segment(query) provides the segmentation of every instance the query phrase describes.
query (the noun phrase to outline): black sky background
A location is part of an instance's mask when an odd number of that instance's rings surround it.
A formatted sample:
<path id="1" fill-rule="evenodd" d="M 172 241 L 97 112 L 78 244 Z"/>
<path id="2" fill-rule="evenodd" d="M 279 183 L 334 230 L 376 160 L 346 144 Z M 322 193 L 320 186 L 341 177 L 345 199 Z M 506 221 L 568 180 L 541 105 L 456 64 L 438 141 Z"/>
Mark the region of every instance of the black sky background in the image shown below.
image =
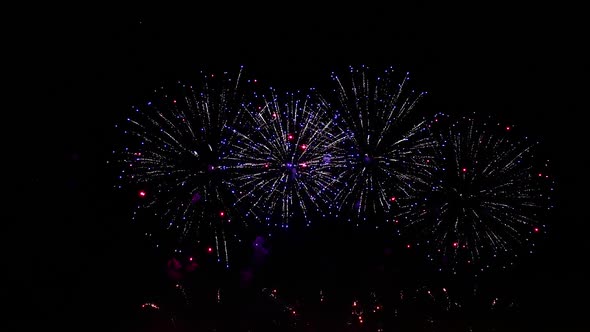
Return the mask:
<path id="1" fill-rule="evenodd" d="M 5 266 L 7 302 L 18 314 L 7 313 L 21 327 L 39 323 L 69 328 L 118 325 L 146 293 L 161 268 L 154 263 L 154 254 L 127 220 L 111 189 L 111 175 L 105 166 L 111 149 L 113 126 L 133 104 L 149 95 L 149 90 L 176 79 L 188 79 L 201 68 L 232 71 L 243 65 L 248 73 L 277 88 L 303 89 L 326 82 L 331 72 L 345 70 L 347 65 L 390 66 L 412 73 L 413 84 L 430 93 L 422 107 L 449 112 L 489 112 L 506 118 L 542 139 L 558 183 L 557 206 L 549 237 L 536 259 L 526 262 L 514 282 L 531 297 L 523 300 L 529 311 L 522 319 L 538 320 L 537 325 L 578 327 L 588 309 L 588 253 L 587 173 L 586 104 L 587 82 L 584 23 L 580 8 L 543 6 L 516 7 L 494 3 L 465 7 L 416 3 L 412 5 L 362 6 L 353 4 L 331 9 L 287 5 L 277 8 L 222 4 L 176 8 L 144 8 L 122 13 L 115 8 L 53 8 L 18 17 L 9 33 L 15 62 L 6 62 L 5 66 L 17 72 L 15 84 L 19 102 L 4 125 L 9 134 L 7 164 L 16 161 L 16 172 L 7 174 L 15 204 L 9 203 L 5 222 L 9 224 L 9 240 L 4 242 Z"/>

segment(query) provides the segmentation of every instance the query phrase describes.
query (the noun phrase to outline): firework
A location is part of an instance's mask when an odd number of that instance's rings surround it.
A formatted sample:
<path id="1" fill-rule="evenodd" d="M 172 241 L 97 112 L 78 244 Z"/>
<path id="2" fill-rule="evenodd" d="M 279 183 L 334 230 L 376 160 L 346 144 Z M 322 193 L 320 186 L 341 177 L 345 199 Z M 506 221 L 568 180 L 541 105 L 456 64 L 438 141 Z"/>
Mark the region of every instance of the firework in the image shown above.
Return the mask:
<path id="1" fill-rule="evenodd" d="M 501 330 L 502 321 L 511 318 L 519 310 L 517 298 L 503 293 L 468 283 L 455 286 L 440 285 L 435 286 L 430 282 L 421 282 L 418 286 L 404 287 L 398 290 L 398 294 L 390 299 L 392 308 L 388 311 L 392 313 L 388 318 L 388 326 L 397 327 L 404 330 L 410 327 L 431 330 L 441 330 L 464 331 L 479 330 L 479 320 L 484 321 L 487 328 L 492 324 L 496 329 Z"/>
<path id="2" fill-rule="evenodd" d="M 397 217 L 401 224 L 425 236 L 419 240 L 427 249 L 429 258 L 441 264 L 441 268 L 447 268 L 456 272 L 457 268 L 471 266 L 481 270 L 497 262 L 505 268 L 526 248 L 531 251 L 537 237 L 545 231 L 544 216 L 551 207 L 551 192 L 553 183 L 546 170 L 548 165 L 546 161 L 540 162 L 536 155 L 538 143 L 516 133 L 514 126 L 502 124 L 490 118 L 473 115 L 454 120 L 448 116 L 438 114 L 432 125 L 433 134 L 440 143 L 434 160 L 435 168 L 431 190 L 422 192 L 402 204 L 407 209 Z"/>
<path id="3" fill-rule="evenodd" d="M 328 106 L 313 94 L 313 90 L 306 93 L 278 93 L 271 88 L 268 96 L 258 95 L 243 107 L 235 125 L 228 130 L 228 143 L 231 147 L 224 159 L 228 161 L 228 169 L 232 175 L 226 183 L 236 198 L 236 207 L 247 217 L 253 217 L 264 225 L 288 228 L 293 220 L 301 221 L 300 225 L 309 225 L 313 216 L 321 216 L 331 197 L 334 197 L 334 185 L 336 181 L 332 165 L 339 162 L 333 150 L 344 138 L 344 134 L 334 123 L 329 114 Z"/>
<path id="4" fill-rule="evenodd" d="M 334 165 L 341 186 L 332 208 L 337 216 L 346 216 L 349 220 L 366 221 L 369 217 L 388 218 L 388 213 L 397 206 L 398 198 L 406 196 L 426 185 L 430 173 L 429 156 L 433 142 L 428 134 L 425 120 L 415 115 L 413 110 L 424 94 L 407 88 L 409 75 L 399 77 L 393 69 L 388 68 L 379 76 L 364 66 L 359 69 L 351 68 L 350 79 L 342 79 L 337 75 L 332 75 L 336 86 L 328 98 L 334 113 L 334 119 L 346 134 L 346 139 L 341 141 L 336 151 L 338 163 Z"/>
<path id="5" fill-rule="evenodd" d="M 137 205 L 134 211 L 134 219 L 139 219 L 146 229 L 146 234 L 158 242 L 162 233 L 169 234 L 175 244 L 198 243 L 216 253 L 219 259 L 228 262 L 228 242 L 237 236 L 234 231 L 232 239 L 228 233 L 231 228 L 232 216 L 227 197 L 232 197 L 223 190 L 222 181 L 226 174 L 221 157 L 224 153 L 225 141 L 222 136 L 223 128 L 231 124 L 232 116 L 240 106 L 244 95 L 240 70 L 236 76 L 225 73 L 218 76 L 202 72 L 201 80 L 195 85 L 184 84 L 179 82 L 170 88 L 162 88 L 154 91 L 153 99 L 133 108 L 133 112 L 120 127 L 124 136 L 121 141 L 126 143 L 115 150 L 116 163 L 121 169 L 120 179 L 123 183 L 116 186 L 131 192 Z"/>

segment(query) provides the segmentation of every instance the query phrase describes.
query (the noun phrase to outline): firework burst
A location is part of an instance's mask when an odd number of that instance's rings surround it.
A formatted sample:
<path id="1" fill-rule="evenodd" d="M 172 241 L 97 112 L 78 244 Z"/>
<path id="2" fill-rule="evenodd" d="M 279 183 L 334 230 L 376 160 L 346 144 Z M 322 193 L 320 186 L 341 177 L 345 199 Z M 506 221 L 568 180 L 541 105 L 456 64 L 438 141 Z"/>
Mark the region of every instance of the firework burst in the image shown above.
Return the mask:
<path id="1" fill-rule="evenodd" d="M 335 195 L 333 187 L 336 182 L 332 165 L 340 162 L 334 152 L 335 147 L 344 139 L 344 135 L 334 123 L 329 114 L 328 106 L 311 91 L 307 93 L 287 93 L 279 94 L 270 88 L 270 94 L 257 96 L 243 108 L 234 127 L 229 128 L 227 136 L 231 149 L 225 158 L 233 176 L 227 181 L 227 185 L 236 197 L 236 206 L 247 217 L 254 217 L 264 225 L 287 228 L 292 220 L 303 220 L 302 224 L 309 225 L 313 216 L 321 216 L 331 197 Z"/>
<path id="2" fill-rule="evenodd" d="M 433 134 L 440 143 L 434 160 L 435 168 L 431 190 L 422 192 L 404 204 L 406 212 L 398 216 L 401 224 L 413 229 L 410 233 L 418 232 L 426 236 L 421 241 L 428 249 L 429 258 L 454 271 L 461 266 L 475 266 L 479 269 L 485 269 L 496 261 L 506 268 L 518 254 L 525 248 L 531 251 L 537 237 L 545 231 L 544 216 L 552 206 L 551 195 L 554 183 L 547 173 L 548 162 L 537 159 L 538 143 L 516 133 L 514 126 L 502 124 L 490 118 L 483 118 L 474 114 L 454 120 L 448 116 L 438 114 L 433 123 Z"/>
<path id="3" fill-rule="evenodd" d="M 335 114 L 334 118 L 346 134 L 346 139 L 339 143 L 337 153 L 339 163 L 334 165 L 341 187 L 332 207 L 336 214 L 346 216 L 350 220 L 365 221 L 370 217 L 381 218 L 391 221 L 388 214 L 397 206 L 399 198 L 410 195 L 415 191 L 427 185 L 431 168 L 429 164 L 433 142 L 428 134 L 426 121 L 412 113 L 424 93 L 411 90 L 407 88 L 409 78 L 407 74 L 400 79 L 395 71 L 389 67 L 379 76 L 364 66 L 359 69 L 350 68 L 350 78 L 345 80 L 336 75 L 332 75 L 336 86 L 332 94 L 328 95 Z"/>
<path id="4" fill-rule="evenodd" d="M 218 76 L 204 72 L 198 84 L 189 85 L 178 82 L 171 88 L 155 89 L 152 100 L 135 107 L 127 120 L 120 126 L 125 144 L 115 151 L 116 161 L 122 170 L 119 178 L 123 183 L 116 186 L 131 191 L 137 204 L 133 219 L 139 219 L 146 228 L 146 234 L 158 241 L 163 240 L 159 236 L 167 233 L 175 244 L 203 242 L 204 247 L 215 248 L 219 260 L 228 261 L 228 239 L 232 215 L 222 183 L 226 173 L 221 158 L 225 148 L 225 141 L 222 136 L 223 128 L 231 124 L 232 115 L 241 105 L 243 94 L 240 70 L 235 76 L 225 73 Z"/>

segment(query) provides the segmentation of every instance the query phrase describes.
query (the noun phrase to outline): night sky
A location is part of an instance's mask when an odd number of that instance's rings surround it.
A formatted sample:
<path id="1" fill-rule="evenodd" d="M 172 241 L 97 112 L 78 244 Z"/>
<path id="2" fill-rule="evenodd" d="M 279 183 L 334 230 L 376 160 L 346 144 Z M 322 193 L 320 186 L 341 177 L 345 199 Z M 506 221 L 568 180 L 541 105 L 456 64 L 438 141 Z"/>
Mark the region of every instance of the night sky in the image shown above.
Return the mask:
<path id="1" fill-rule="evenodd" d="M 161 305 L 183 302 L 171 298 L 173 286 L 164 273 L 168 256 L 150 246 L 137 226 L 131 225 L 124 198 L 113 190 L 114 172 L 106 166 L 116 139 L 114 126 L 134 104 L 145 99 L 151 90 L 169 82 L 188 79 L 200 70 L 235 71 L 242 65 L 250 75 L 276 88 L 294 90 L 325 84 L 331 72 L 346 70 L 348 65 L 391 66 L 410 72 L 414 84 L 429 93 L 421 108 L 453 113 L 478 112 L 494 114 L 514 123 L 542 141 L 542 153 L 550 160 L 557 193 L 548 232 L 537 253 L 522 259 L 513 271 L 492 275 L 480 283 L 516 300 L 519 309 L 497 319 L 477 312 L 455 316 L 455 330 L 522 331 L 546 327 L 587 330 L 588 274 L 586 270 L 588 243 L 586 123 L 584 97 L 587 68 L 581 8 L 526 7 L 518 8 L 493 3 L 471 7 L 451 7 L 447 5 L 347 6 L 330 9 L 299 7 L 292 3 L 280 9 L 225 4 L 179 8 L 142 8 L 122 14 L 117 8 L 52 8 L 23 16 L 13 24 L 15 63 L 4 64 L 19 73 L 14 81 L 20 98 L 5 126 L 10 133 L 4 160 L 16 166 L 16 172 L 4 173 L 15 188 L 7 194 L 17 199 L 3 219 L 16 234 L 4 242 L 7 306 L 17 311 L 4 311 L 23 329 L 31 324 L 83 331 L 98 328 L 104 331 L 151 331 L 147 326 L 181 332 L 216 317 L 224 322 L 242 322 L 252 330 L 296 330 L 286 321 L 279 328 L 263 320 L 279 308 L 266 303 L 260 292 L 240 290 L 236 276 L 203 271 L 198 290 L 204 294 L 214 293 L 220 279 L 235 289 L 232 305 L 218 313 L 201 303 L 194 305 L 209 316 L 187 323 L 179 315 L 175 330 L 166 314 L 141 310 L 141 303 L 157 302 Z M 418 276 L 427 279 L 422 267 L 410 258 L 392 263 L 391 272 L 373 278 L 384 250 L 371 234 L 335 226 L 306 238 L 300 234 L 277 244 L 259 287 L 279 287 L 286 295 L 314 293 L 325 284 L 335 289 L 335 311 L 348 307 L 347 290 L 365 295 L 394 275 L 401 284 Z M 305 320 L 320 330 L 346 330 L 337 313 L 325 316 L 309 314 Z M 408 330 L 445 330 L 442 323 L 428 323 L 420 316 Z"/>

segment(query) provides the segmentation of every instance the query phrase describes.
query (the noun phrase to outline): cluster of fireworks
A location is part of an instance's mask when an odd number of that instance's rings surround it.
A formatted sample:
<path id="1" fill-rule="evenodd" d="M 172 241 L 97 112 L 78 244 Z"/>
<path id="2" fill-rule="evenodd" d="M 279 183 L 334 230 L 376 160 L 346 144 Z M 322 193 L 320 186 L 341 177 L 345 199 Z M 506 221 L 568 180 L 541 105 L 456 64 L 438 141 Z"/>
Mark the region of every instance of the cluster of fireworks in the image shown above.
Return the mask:
<path id="1" fill-rule="evenodd" d="M 234 315 L 237 320 L 240 316 L 235 312 L 247 311 L 248 318 L 238 322 L 229 320 L 221 322 L 204 321 L 211 328 L 206 331 L 223 330 L 235 330 L 237 326 L 251 326 L 251 329 L 264 327 L 269 330 L 284 329 L 296 331 L 325 330 L 368 331 L 411 330 L 456 331 L 469 331 L 476 330 L 488 320 L 499 318 L 508 319 L 520 311 L 517 301 L 514 297 L 493 295 L 474 287 L 465 290 L 425 284 L 409 287 L 402 287 L 383 292 L 376 290 L 343 296 L 323 289 L 310 291 L 307 295 L 295 294 L 276 288 L 263 288 L 251 294 L 246 303 L 235 307 L 217 300 L 213 296 L 219 297 L 220 288 L 216 294 L 208 294 L 207 305 L 200 307 L 191 307 L 185 315 L 201 317 L 212 317 Z M 145 314 L 156 311 L 169 320 L 168 325 L 172 326 L 176 323 L 188 324 L 192 319 L 174 313 L 171 308 L 172 304 L 162 308 L 150 302 L 141 304 L 140 309 Z M 497 329 L 501 328 L 500 322 L 496 322 Z M 487 323 L 490 331 L 496 330 Z M 477 321 L 482 320 L 483 324 Z"/>
<path id="2" fill-rule="evenodd" d="M 455 117 L 436 112 L 429 114 L 416 111 L 425 93 L 412 90 L 408 75 L 389 68 L 379 73 L 360 66 L 343 75 L 332 74 L 333 89 L 289 92 L 260 87 L 256 80 L 245 78 L 242 71 L 217 75 L 202 73 L 202 80 L 193 85 L 179 83 L 172 88 L 156 90 L 152 99 L 134 107 L 131 116 L 119 126 L 124 138 L 114 151 L 116 163 L 121 171 L 118 186 L 135 195 L 134 218 L 146 226 L 146 234 L 156 238 L 166 233 L 180 246 L 188 242 L 205 248 L 227 266 L 232 243 L 241 243 L 244 230 L 253 228 L 271 236 L 274 231 L 308 227 L 327 219 L 384 229 L 425 250 L 425 255 L 442 268 L 453 270 L 469 265 L 481 269 L 496 259 L 506 265 L 513 257 L 531 250 L 537 237 L 546 231 L 545 214 L 552 206 L 553 179 L 547 174 L 546 161 L 537 158 L 537 144 L 519 133 L 514 126 L 481 115 Z"/>

